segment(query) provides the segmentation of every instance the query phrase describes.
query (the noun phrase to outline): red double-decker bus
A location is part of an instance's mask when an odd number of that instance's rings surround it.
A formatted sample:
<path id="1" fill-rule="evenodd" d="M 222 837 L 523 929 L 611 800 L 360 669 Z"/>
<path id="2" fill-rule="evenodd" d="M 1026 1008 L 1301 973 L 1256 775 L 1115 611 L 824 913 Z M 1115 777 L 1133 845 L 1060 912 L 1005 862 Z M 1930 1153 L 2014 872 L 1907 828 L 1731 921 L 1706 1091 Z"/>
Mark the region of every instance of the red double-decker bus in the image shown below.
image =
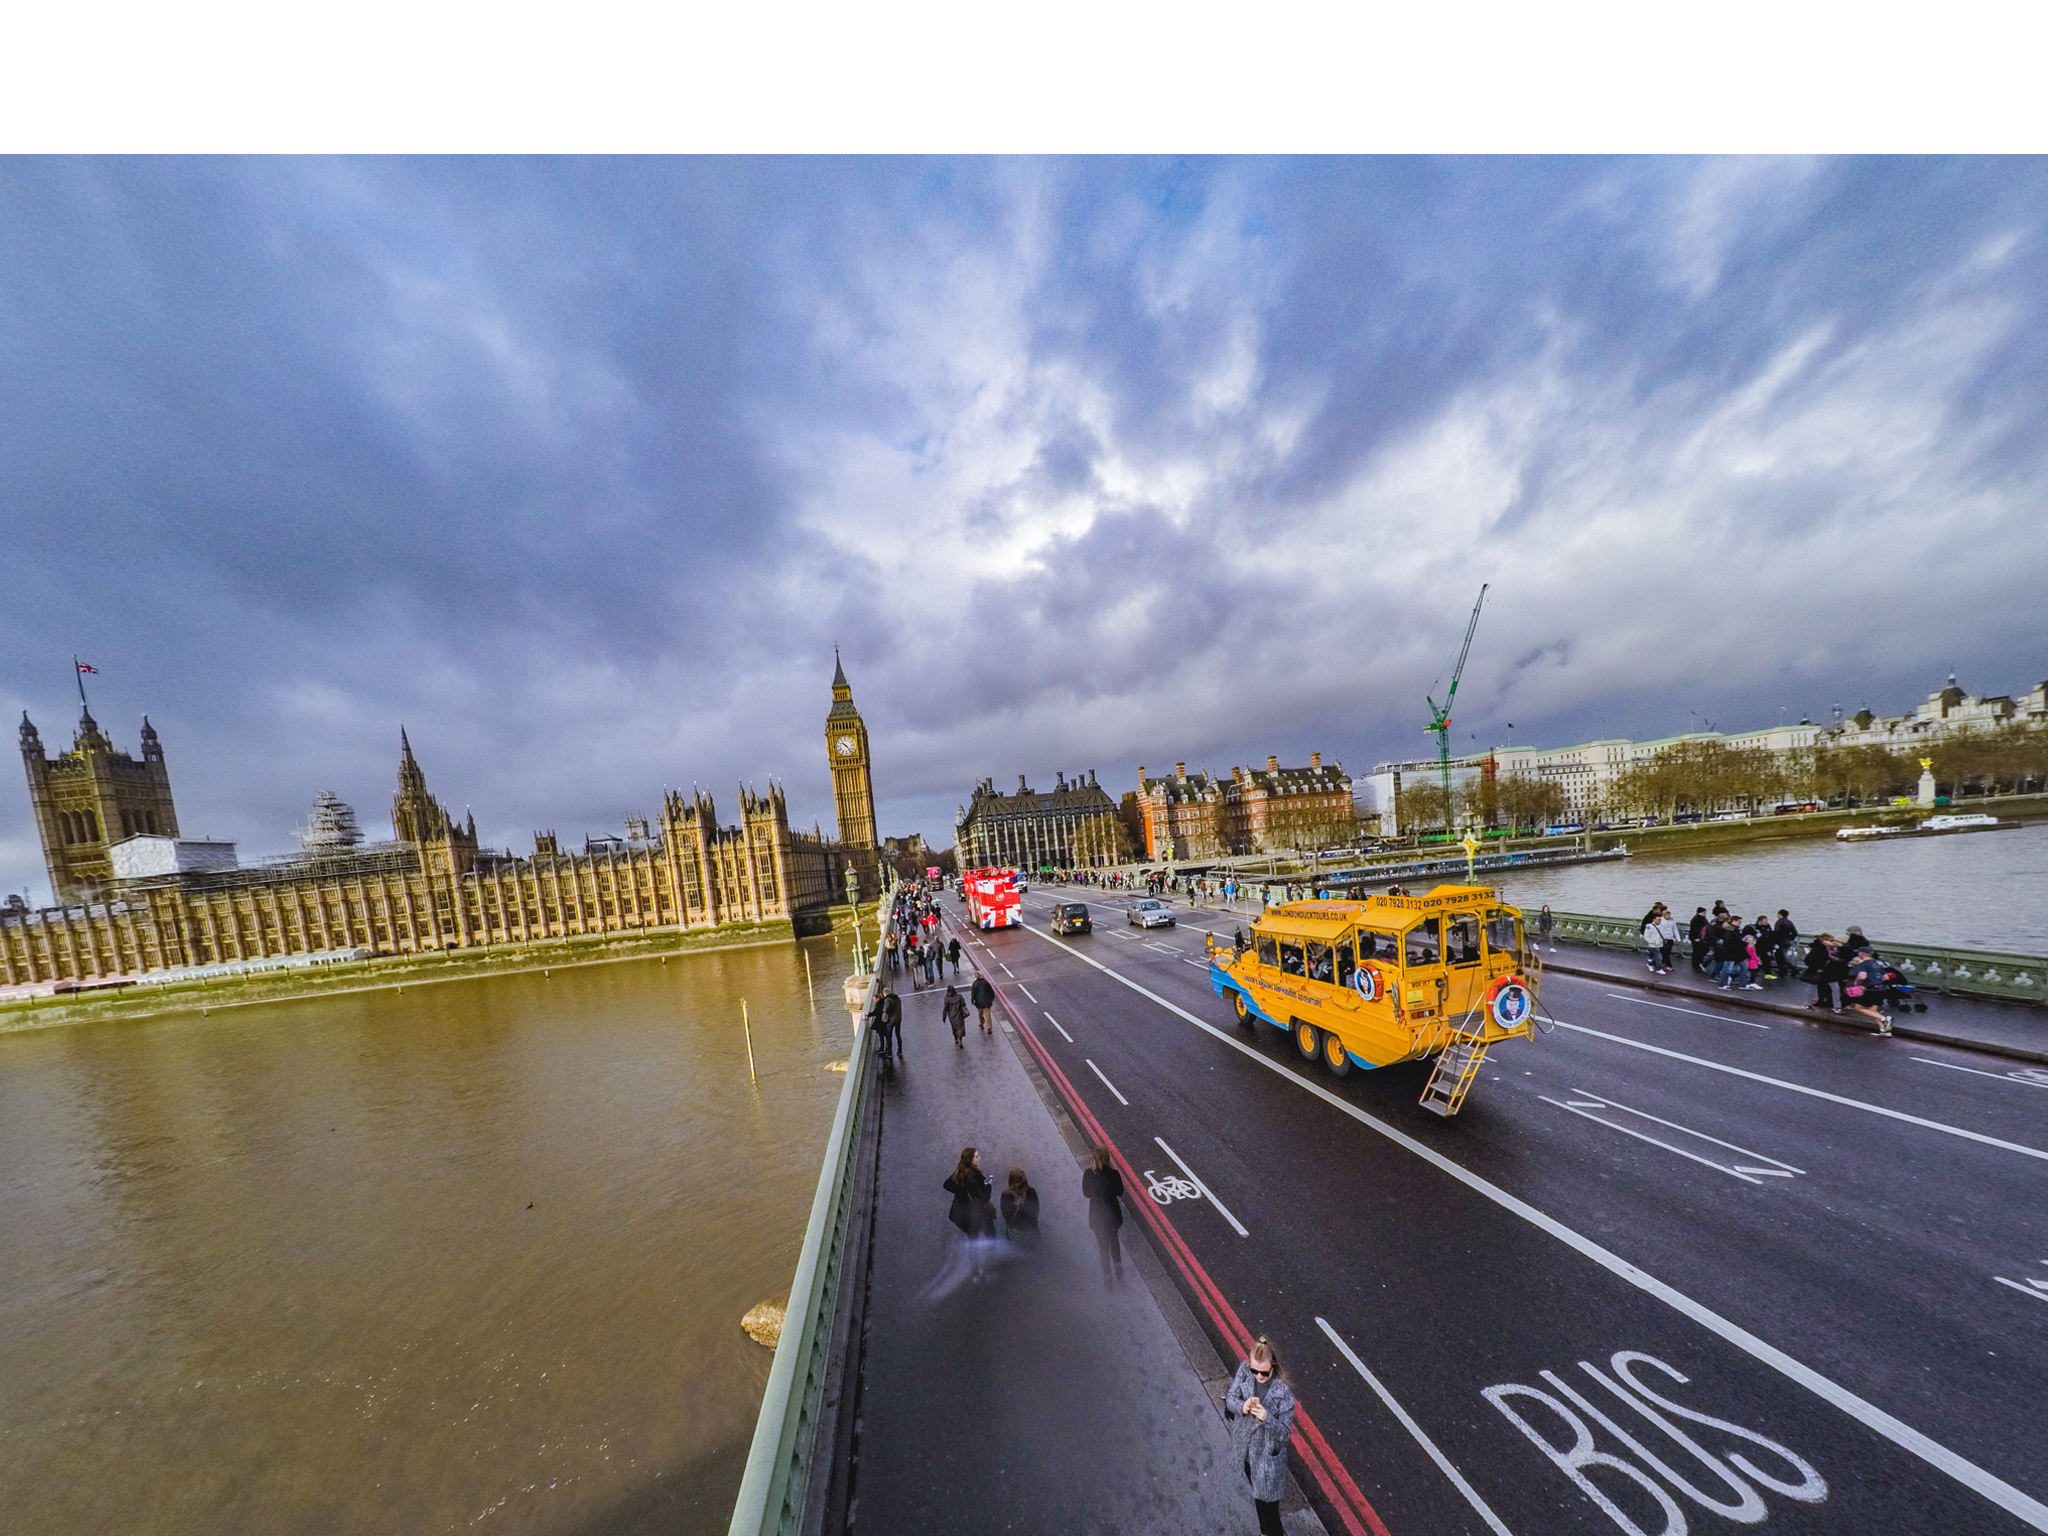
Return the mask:
<path id="1" fill-rule="evenodd" d="M 967 870 L 963 875 L 963 890 L 970 918 L 977 927 L 984 930 L 1019 926 L 1021 922 L 1021 899 L 1017 890 L 1016 872 L 1012 869 L 991 867 Z"/>

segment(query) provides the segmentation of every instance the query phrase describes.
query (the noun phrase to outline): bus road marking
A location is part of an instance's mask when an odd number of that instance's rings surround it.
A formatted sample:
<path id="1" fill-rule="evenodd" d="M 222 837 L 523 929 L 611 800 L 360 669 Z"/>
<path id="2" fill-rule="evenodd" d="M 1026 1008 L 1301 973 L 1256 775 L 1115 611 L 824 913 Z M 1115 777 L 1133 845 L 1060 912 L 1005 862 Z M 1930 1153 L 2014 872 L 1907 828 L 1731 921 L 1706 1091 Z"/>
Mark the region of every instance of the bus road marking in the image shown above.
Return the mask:
<path id="1" fill-rule="evenodd" d="M 1689 1526 L 1674 1494 L 1682 1494 L 1703 1509 L 1739 1524 L 1761 1524 L 1770 1514 L 1759 1488 L 1806 1505 L 1826 1502 L 1828 1482 L 1813 1465 L 1787 1447 L 1750 1428 L 1716 1417 L 1666 1396 L 1665 1382 L 1646 1383 L 1631 1372 L 1645 1365 L 1681 1386 L 1691 1382 L 1679 1369 L 1640 1351 L 1624 1350 L 1613 1354 L 1606 1374 L 1588 1360 L 1577 1363 L 1586 1376 L 1617 1401 L 1611 1413 L 1629 1409 L 1667 1437 L 1713 1475 L 1707 1489 L 1695 1485 L 1691 1465 L 1682 1473 L 1671 1464 L 1686 1458 L 1653 1450 L 1643 1442 L 1654 1437 L 1642 1426 L 1633 1433 L 1557 1372 L 1545 1368 L 1538 1377 L 1552 1390 L 1508 1382 L 1483 1389 L 1481 1395 L 1621 1529 L 1641 1536 L 1642 1528 L 1586 1473 L 1593 1467 L 1622 1473 L 1656 1501 L 1665 1518 L 1665 1533 L 1684 1533 Z M 1680 1429 L 1673 1417 L 1767 1452 L 1768 1472 L 1740 1451 L 1716 1456 L 1705 1446 L 1699 1429 Z M 1553 1444 L 1549 1422 L 1535 1423 L 1511 1399 L 1534 1403 L 1553 1414 L 1571 1443 Z M 1601 1449 L 1588 1420 L 1606 1431 L 1639 1460 Z"/>
<path id="2" fill-rule="evenodd" d="M 2048 1071 L 2040 1068 L 2022 1068 L 2003 1073 L 1997 1073 L 1924 1058 L 1909 1058 L 1914 1061 L 1933 1066 L 1990 1077 L 1997 1080 L 2015 1082 L 2027 1086 L 2048 1087 Z"/>
<path id="3" fill-rule="evenodd" d="M 1604 995 L 1610 998 L 1632 1002 L 1669 1011 L 1675 1011 L 1720 1022 L 1734 1023 L 1753 1028 L 1767 1030 L 1772 1029 L 1769 1025 L 1689 1008 L 1655 1002 L 1629 995 L 1608 993 Z"/>
<path id="4" fill-rule="evenodd" d="M 1248 1232 L 1238 1220 L 1215 1196 L 1213 1192 L 1163 1139 L 1155 1136 L 1155 1142 L 1179 1168 L 1203 1198 L 1208 1201 L 1240 1237 L 1248 1237 Z"/>
<path id="5" fill-rule="evenodd" d="M 1582 1097 L 1579 1101 L 1563 1102 L 1541 1095 L 1543 1101 L 1688 1159 L 1754 1184 L 1761 1184 L 1763 1177 L 1791 1178 L 1806 1171 L 1676 1123 L 1592 1094 L 1585 1090 L 1573 1090 Z M 1623 1125 L 1619 1125 L 1588 1112 L 1593 1109 L 1607 1109 L 1629 1114 L 1772 1166 L 1768 1167 L 1726 1166 Z"/>
<path id="6" fill-rule="evenodd" d="M 1015 980 L 1014 974 L 1007 965 L 1007 964 L 998 960 L 998 965 L 1004 970 L 1005 974 Z"/>
<path id="7" fill-rule="evenodd" d="M 1379 1398 L 1424 1450 L 1497 1536 L 1513 1535 L 1456 1468 L 1360 1358 L 1325 1319 L 1319 1316 L 1314 1321 Z"/>
<path id="8" fill-rule="evenodd" d="M 1019 990 L 1037 1006 L 1039 1000 L 1032 995 L 1024 984 L 1019 981 L 1018 984 Z"/>
<path id="9" fill-rule="evenodd" d="M 1212 1024 L 1090 956 L 1044 933 L 1037 936 L 1172 1014 L 1418 1158 L 1492 1203 L 1560 1242 L 1606 1272 L 1655 1299 L 2033 1529 L 2048 1534 L 2048 1505 L 1952 1450 L 1743 1327 L 1543 1211 L 1383 1121 L 1221 1027 Z M 1579 1026 L 1562 1026 L 1573 1030 L 1827 1099 L 1838 1097 Z M 1915 1117 L 1843 1099 L 1847 1105 L 1910 1121 Z M 1993 1141 L 2032 1156 L 2048 1158 L 2048 1154 Z M 1935 1122 L 1920 1122 L 1936 1129 L 1954 1131 Z M 1957 1130 L 1971 1139 L 1994 1140 Z"/>
<path id="10" fill-rule="evenodd" d="M 1129 1102 L 1092 1061 L 1084 1058 L 1085 1063 L 1116 1098 L 1121 1105 L 1128 1107 Z"/>
<path id="11" fill-rule="evenodd" d="M 1044 1016 L 1047 1020 L 1062 1036 L 1069 1043 L 1075 1043 L 1073 1039 L 1049 1012 L 1045 1012 Z"/>

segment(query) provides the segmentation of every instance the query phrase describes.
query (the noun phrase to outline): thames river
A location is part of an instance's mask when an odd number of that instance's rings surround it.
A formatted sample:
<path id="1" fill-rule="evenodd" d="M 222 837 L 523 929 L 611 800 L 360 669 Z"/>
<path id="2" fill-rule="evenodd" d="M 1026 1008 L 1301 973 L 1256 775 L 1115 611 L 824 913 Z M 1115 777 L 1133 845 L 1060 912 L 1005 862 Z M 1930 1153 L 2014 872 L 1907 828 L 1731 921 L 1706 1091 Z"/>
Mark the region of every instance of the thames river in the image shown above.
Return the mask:
<path id="1" fill-rule="evenodd" d="M 41 1533 L 722 1532 L 771 1356 L 739 1330 L 747 1307 L 787 1291 L 851 1035 L 838 990 L 849 950 L 810 940 L 818 1002 L 807 997 L 803 947 L 784 946 L 593 966 L 108 1025 L 73 1026 L 0 1037 L 0 1503 L 6 1529 Z M 740 1013 L 746 999 L 760 1081 L 750 1084 Z"/>
<path id="2" fill-rule="evenodd" d="M 1525 873 L 1491 872 L 1481 875 L 1530 912 L 1546 903 L 1559 910 L 1639 918 L 1655 900 L 1667 903 L 1683 926 L 1696 907 L 1722 900 L 1744 917 L 1788 907 L 1803 933 L 1835 932 L 1857 923 L 1873 938 L 2039 955 L 2048 954 L 2048 823 L 2007 831 L 1848 844 L 1824 837 L 1741 844 L 1719 853 L 1638 855 L 1624 861 L 1566 866 Z"/>

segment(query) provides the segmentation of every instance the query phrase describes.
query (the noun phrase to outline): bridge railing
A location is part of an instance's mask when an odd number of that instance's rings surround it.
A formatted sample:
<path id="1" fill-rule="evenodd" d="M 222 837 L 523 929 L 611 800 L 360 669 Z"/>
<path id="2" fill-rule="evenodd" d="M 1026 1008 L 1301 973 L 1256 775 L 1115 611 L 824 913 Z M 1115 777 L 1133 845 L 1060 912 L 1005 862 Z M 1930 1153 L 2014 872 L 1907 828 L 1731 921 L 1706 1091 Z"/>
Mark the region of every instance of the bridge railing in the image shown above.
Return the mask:
<path id="1" fill-rule="evenodd" d="M 2048 958 L 1961 948 L 1911 944 L 1887 939 L 1872 939 L 1881 954 L 1917 985 L 1940 993 L 2039 1003 L 2048 1002 Z M 1607 947 L 1639 949 L 1640 919 L 1553 911 L 1554 933 L 1561 939 Z M 1681 938 L 1676 952 L 1691 955 L 1690 943 Z"/>
<path id="2" fill-rule="evenodd" d="M 833 1354 L 833 1335 L 851 1250 L 855 1245 L 856 1148 L 874 1099 L 870 1053 L 872 1032 L 863 1023 L 879 977 L 881 955 L 877 943 L 874 967 L 857 993 L 849 986 L 848 1004 L 858 1001 L 854 1039 L 844 1083 L 823 1155 L 821 1171 L 728 1536 L 787 1536 L 800 1528 L 820 1453 L 823 1406 Z"/>

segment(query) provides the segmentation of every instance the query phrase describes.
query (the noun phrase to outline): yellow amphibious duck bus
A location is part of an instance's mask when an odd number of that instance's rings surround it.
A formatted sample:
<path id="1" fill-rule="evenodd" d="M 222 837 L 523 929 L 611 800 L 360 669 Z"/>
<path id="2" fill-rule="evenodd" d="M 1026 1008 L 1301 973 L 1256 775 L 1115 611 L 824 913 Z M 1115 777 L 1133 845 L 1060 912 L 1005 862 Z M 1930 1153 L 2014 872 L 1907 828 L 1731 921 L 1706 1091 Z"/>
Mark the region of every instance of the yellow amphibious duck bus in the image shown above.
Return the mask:
<path id="1" fill-rule="evenodd" d="M 1212 990 L 1231 1000 L 1241 1024 L 1259 1020 L 1289 1031 L 1304 1058 L 1318 1059 L 1334 1074 L 1436 1056 L 1438 1061 L 1420 1102 L 1439 1115 L 1456 1114 L 1489 1048 L 1505 1039 L 1532 1038 L 1539 962 L 1525 947 L 1521 913 L 1484 886 L 1439 886 L 1426 896 L 1375 896 L 1357 901 L 1300 901 L 1270 909 L 1253 923 L 1249 948 L 1209 942 Z"/>

